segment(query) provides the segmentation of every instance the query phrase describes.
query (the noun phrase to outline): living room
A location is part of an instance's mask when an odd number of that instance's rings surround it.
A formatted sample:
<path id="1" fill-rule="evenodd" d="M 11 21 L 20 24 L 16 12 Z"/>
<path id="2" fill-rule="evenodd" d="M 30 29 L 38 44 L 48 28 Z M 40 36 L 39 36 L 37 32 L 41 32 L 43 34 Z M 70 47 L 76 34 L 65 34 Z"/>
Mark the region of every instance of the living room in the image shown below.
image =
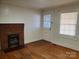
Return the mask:
<path id="1" fill-rule="evenodd" d="M 29 52 L 36 53 L 32 56 L 33 58 L 26 57 L 23 59 L 47 59 L 45 58 L 50 59 L 61 59 L 65 58 L 67 59 L 71 58 L 74 59 L 78 59 L 79 57 L 79 1 L 77 0 L 66 0 L 68 1 L 63 0 L 57 1 L 58 0 L 54 1 L 56 0 L 51 1 L 47 0 L 36 0 L 38 1 L 34 0 L 33 1 L 31 0 L 25 0 L 21 1 L 17 0 L 2 0 L 0 4 L 0 34 L 1 32 L 0 37 L 1 37 L 0 42 L 1 48 L 0 46 L 1 50 L 1 53 L 0 55 L 2 55 L 3 55 L 3 57 L 2 57 L 0 56 L 1 58 L 5 59 L 7 58 L 8 59 L 13 59 L 11 58 L 10 57 L 11 56 L 13 57 L 17 54 L 18 49 L 17 48 L 20 47 L 22 44 L 22 48 L 21 49 L 25 48 L 26 50 L 21 50 L 25 52 L 26 52 L 27 49 L 27 46 L 29 46 L 30 51 L 31 49 L 33 50 Z M 59 52 L 60 51 L 62 52 L 57 53 L 58 58 L 54 56 L 50 58 L 50 56 L 54 55 L 54 54 L 50 54 L 51 52 L 54 53 L 53 52 L 55 53 L 57 50 L 55 52 L 54 51 L 49 52 L 48 55 L 44 53 L 44 54 L 41 52 L 43 48 L 48 49 L 54 50 L 53 49 L 53 48 L 57 49 L 59 48 Z M 16 49 L 15 46 L 15 45 L 12 46 L 10 45 L 11 48 L 9 48 L 9 35 L 11 39 L 13 38 L 19 39 L 18 40 L 16 46 L 17 47 Z M 64 52 L 68 55 L 63 57 L 63 55 L 61 56 L 62 57 L 58 56 L 58 54 L 63 54 L 62 50 L 66 50 L 64 49 L 68 49 L 66 53 L 66 51 Z M 73 54 L 77 54 L 77 56 L 75 57 L 70 55 L 72 55 Z M 18 57 L 18 58 L 19 59 L 23 58 L 23 56 L 21 53 L 22 57 Z M 4 58 L 4 56 L 6 56 L 7 53 L 9 57 L 6 57 Z M 53 47 L 51 47 L 51 44 L 53 44 Z M 43 51 L 47 53 L 47 50 Z M 13 39 L 14 43 L 16 41 Z M 15 56 L 15 58 L 16 59 L 17 59 L 17 57 Z M 6 53 L 2 53 L 3 51 Z M 73 52 L 69 52 L 69 51 L 73 51 Z M 76 50 L 77 53 L 75 53 Z M 23 54 L 26 55 L 26 53 Z M 12 54 L 14 55 L 12 56 L 11 53 Z M 63 26 L 64 28 L 61 27 Z M 20 39 L 17 38 L 19 37 Z M 40 50 L 38 49 L 41 49 L 41 51 Z M 19 36 L 18 34 L 19 32 Z M 18 47 L 17 46 L 18 43 Z M 39 50 L 40 52 L 38 52 Z M 65 18 L 67 19 L 64 19 Z M 68 21 L 65 21 L 66 20 Z M 23 43 L 20 43 L 21 42 Z M 33 43 L 34 42 L 36 43 Z M 54 46 L 55 45 L 57 46 Z M 35 51 L 36 50 L 38 51 Z M 38 57 L 35 57 L 36 56 Z M 49 57 L 46 57 L 47 56 Z M 72 57 L 69 57 L 70 56 Z"/>

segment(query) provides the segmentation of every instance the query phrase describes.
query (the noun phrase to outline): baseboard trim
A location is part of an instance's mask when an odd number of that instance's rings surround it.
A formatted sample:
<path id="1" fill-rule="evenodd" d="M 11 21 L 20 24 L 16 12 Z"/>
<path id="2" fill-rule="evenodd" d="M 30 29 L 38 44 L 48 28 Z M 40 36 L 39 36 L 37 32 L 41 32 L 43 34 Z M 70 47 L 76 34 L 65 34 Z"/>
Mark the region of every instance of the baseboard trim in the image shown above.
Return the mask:
<path id="1" fill-rule="evenodd" d="M 52 45 L 57 45 L 57 46 L 63 47 L 63 48 L 69 49 L 76 52 L 79 52 L 78 50 L 67 47 L 54 43 L 47 40 L 44 41 L 47 41 L 50 42 Z M 44 40 L 44 39 L 43 39 Z"/>
<path id="2" fill-rule="evenodd" d="M 41 41 L 45 41 L 53 45 L 59 46 L 64 48 L 69 49 L 76 52 L 79 52 L 79 51 L 71 48 L 60 45 L 49 41 L 44 39 L 42 39 L 32 42 L 25 44 L 25 46 L 26 46 L 35 42 Z"/>
<path id="3" fill-rule="evenodd" d="M 53 45 L 55 45 L 61 47 L 72 50 L 72 51 L 79 52 L 79 51 L 78 51 L 74 49 L 63 46 L 52 42 L 48 41 L 44 39 L 42 39 L 28 43 L 24 44 L 25 45 L 18 47 L 20 48 L 16 48 L 9 50 L 10 49 L 3 50 L 5 53 L 17 50 L 17 49 L 21 49 L 27 47 L 27 45 L 31 44 L 35 42 L 41 41 L 45 41 Z"/>

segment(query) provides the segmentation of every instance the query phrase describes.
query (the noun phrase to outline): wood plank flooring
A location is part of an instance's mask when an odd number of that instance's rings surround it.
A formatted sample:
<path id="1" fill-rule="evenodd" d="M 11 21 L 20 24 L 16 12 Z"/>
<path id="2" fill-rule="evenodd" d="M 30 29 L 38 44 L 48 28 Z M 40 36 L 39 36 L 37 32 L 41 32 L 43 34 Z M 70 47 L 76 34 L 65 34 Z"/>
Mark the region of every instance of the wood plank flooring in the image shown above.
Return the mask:
<path id="1" fill-rule="evenodd" d="M 6 53 L 5 53 L 2 51 L 0 51 L 0 59 L 79 59 L 79 52 L 66 48 L 56 45 L 46 41 L 42 40 L 34 42 L 33 43 L 27 44 L 25 48 L 13 51 Z"/>

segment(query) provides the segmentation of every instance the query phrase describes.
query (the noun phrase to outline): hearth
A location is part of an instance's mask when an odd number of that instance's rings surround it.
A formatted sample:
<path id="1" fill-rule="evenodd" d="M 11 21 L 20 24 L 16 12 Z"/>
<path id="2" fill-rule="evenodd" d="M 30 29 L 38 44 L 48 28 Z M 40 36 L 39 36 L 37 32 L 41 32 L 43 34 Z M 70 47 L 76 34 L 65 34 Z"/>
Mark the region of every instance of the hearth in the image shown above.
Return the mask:
<path id="1" fill-rule="evenodd" d="M 12 48 L 19 47 L 19 34 L 17 33 L 13 34 L 9 34 L 8 37 L 8 48 Z"/>

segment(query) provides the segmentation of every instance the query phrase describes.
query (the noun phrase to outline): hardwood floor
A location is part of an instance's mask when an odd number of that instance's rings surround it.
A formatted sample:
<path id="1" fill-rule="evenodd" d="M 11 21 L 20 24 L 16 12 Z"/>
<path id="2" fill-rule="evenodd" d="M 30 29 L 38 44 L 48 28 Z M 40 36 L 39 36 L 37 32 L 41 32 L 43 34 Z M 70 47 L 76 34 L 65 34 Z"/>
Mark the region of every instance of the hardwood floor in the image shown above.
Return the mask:
<path id="1" fill-rule="evenodd" d="M 38 41 L 31 43 L 27 45 L 26 46 L 25 48 L 14 51 L 6 53 L 5 53 L 2 51 L 0 51 L 0 59 L 79 59 L 79 52 L 66 48 L 56 45 L 46 41 L 42 40 Z"/>

